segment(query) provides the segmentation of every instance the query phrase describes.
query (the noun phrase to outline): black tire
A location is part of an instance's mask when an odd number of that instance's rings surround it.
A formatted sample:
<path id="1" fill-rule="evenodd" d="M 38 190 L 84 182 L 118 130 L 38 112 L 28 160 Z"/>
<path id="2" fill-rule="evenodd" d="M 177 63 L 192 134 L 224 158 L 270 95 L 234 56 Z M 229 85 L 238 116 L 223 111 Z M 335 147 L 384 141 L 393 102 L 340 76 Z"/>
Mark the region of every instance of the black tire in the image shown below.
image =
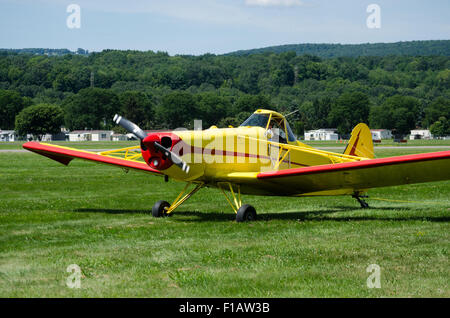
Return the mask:
<path id="1" fill-rule="evenodd" d="M 255 221 L 256 219 L 256 211 L 254 207 L 248 204 L 244 204 L 246 205 L 242 205 L 237 212 L 236 217 L 236 221 L 238 222 Z"/>
<path id="2" fill-rule="evenodd" d="M 153 217 L 164 217 L 169 215 L 166 212 L 166 208 L 170 207 L 170 205 L 168 202 L 161 200 L 159 201 L 157 201 L 152 208 L 152 213 Z"/>

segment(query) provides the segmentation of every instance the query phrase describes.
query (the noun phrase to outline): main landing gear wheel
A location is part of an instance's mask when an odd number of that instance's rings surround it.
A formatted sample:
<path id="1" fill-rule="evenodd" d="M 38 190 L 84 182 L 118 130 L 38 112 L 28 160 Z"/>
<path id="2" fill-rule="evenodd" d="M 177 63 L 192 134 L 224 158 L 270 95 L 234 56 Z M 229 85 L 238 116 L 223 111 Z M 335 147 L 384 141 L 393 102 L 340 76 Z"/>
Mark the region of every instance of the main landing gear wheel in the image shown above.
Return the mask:
<path id="1" fill-rule="evenodd" d="M 242 205 L 238 210 L 236 216 L 236 221 L 239 222 L 252 221 L 256 220 L 256 211 L 254 207 L 248 204 L 244 204 L 246 205 Z"/>
<path id="2" fill-rule="evenodd" d="M 165 217 L 170 215 L 171 214 L 167 214 L 166 210 L 170 207 L 170 205 L 167 201 L 159 200 L 161 201 L 157 201 L 152 208 L 152 213 L 153 217 Z"/>

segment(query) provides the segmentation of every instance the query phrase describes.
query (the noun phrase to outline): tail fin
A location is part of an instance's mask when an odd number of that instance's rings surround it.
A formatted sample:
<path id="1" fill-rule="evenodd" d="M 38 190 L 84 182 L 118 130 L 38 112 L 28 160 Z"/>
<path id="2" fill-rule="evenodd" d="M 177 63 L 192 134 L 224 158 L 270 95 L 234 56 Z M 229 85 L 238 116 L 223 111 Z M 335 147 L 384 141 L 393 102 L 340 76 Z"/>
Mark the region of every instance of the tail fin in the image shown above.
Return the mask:
<path id="1" fill-rule="evenodd" d="M 373 146 L 372 137 L 369 127 L 363 123 L 361 123 L 354 127 L 352 132 L 351 137 L 343 154 L 374 159 L 374 150 Z"/>

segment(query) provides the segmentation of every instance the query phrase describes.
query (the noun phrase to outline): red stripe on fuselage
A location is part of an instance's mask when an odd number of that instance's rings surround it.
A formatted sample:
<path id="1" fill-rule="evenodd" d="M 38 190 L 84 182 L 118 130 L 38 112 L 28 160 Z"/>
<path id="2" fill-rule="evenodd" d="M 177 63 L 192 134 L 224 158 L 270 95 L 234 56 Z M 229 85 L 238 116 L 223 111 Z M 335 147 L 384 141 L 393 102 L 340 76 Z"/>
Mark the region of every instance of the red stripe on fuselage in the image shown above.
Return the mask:
<path id="1" fill-rule="evenodd" d="M 212 149 L 210 150 L 208 149 L 209 152 L 208 155 L 225 156 L 239 157 L 252 158 L 271 160 L 271 157 L 260 155 L 245 153 L 234 151 L 228 151 Z M 206 148 L 191 146 L 187 145 L 186 142 L 187 148 L 190 148 L 190 153 L 199 154 L 204 154 L 204 152 Z M 308 167 L 308 165 L 301 164 L 299 163 L 286 160 L 283 160 L 283 163 L 286 163 L 306 167 Z"/>

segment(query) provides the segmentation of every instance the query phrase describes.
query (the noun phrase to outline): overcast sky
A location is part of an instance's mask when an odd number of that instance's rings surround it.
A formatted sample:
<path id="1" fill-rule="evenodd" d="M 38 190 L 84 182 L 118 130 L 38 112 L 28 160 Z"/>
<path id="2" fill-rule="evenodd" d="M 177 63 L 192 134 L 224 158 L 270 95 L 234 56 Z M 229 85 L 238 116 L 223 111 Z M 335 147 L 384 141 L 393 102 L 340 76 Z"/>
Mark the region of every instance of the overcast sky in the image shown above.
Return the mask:
<path id="1" fill-rule="evenodd" d="M 212 53 L 219 54 L 237 50 L 285 44 L 308 43 L 345 43 L 390 42 L 416 40 L 450 39 L 450 0 L 368 0 L 190 0 L 68 0 L 0 0 L 0 48 L 22 48 L 39 47 L 76 49 L 80 47 L 94 51 L 106 49 L 128 49 L 166 51 L 170 54 L 195 54 Z M 381 28 L 368 28 L 366 22 L 369 15 L 366 11 L 369 4 L 378 4 L 381 10 Z M 66 21 L 70 14 L 66 12 L 69 4 L 77 4 L 80 8 L 80 28 L 68 28 Z"/>

